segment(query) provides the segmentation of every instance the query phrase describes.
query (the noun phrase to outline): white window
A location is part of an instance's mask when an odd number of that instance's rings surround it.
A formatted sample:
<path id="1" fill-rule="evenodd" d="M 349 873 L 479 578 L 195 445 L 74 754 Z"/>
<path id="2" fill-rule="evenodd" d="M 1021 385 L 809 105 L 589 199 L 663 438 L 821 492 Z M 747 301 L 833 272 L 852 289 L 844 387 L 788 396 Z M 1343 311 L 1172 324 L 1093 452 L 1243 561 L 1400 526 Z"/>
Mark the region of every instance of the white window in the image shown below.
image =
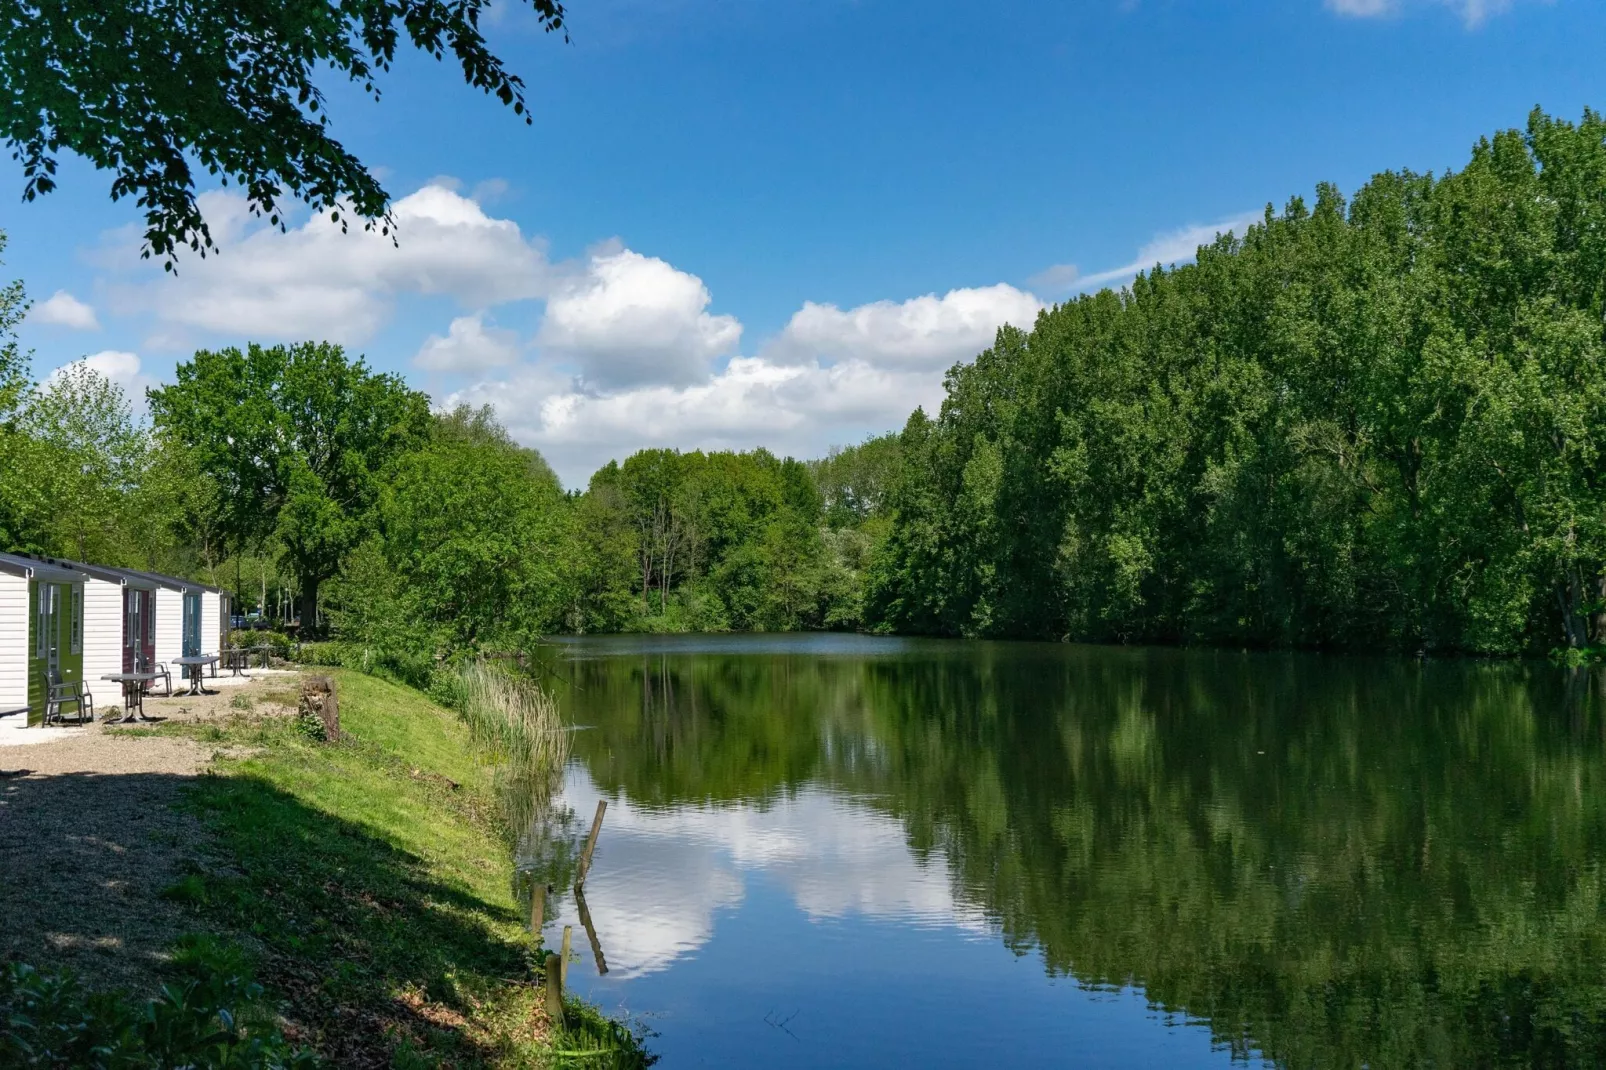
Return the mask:
<path id="1" fill-rule="evenodd" d="M 54 585 L 41 582 L 36 582 L 35 657 L 42 660 L 46 658 L 48 649 L 47 634 L 49 619 L 49 604 Z"/>

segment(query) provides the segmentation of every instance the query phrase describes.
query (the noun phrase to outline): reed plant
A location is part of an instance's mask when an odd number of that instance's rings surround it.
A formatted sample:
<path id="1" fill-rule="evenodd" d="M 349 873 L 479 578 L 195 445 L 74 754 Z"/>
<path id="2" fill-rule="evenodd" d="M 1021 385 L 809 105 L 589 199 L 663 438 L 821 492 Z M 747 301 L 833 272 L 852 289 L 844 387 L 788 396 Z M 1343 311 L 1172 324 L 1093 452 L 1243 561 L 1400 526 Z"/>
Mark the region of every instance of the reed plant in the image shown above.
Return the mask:
<path id="1" fill-rule="evenodd" d="M 533 680 L 495 664 L 482 661 L 468 661 L 440 672 L 435 686 L 462 717 L 472 737 L 498 767 L 498 789 L 512 834 L 521 837 L 545 808 L 558 788 L 569 753 L 569 736 L 562 725 L 555 701 Z"/>

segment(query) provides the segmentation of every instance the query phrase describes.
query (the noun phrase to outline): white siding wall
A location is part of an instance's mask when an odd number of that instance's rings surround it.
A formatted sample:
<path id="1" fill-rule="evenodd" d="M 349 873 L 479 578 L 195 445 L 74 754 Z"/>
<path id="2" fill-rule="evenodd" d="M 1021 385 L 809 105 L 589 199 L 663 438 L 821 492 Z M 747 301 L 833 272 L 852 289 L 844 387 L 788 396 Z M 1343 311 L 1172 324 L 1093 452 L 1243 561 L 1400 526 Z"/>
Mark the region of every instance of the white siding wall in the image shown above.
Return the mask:
<path id="1" fill-rule="evenodd" d="M 221 601 L 221 595 L 213 592 L 203 592 L 201 599 L 202 612 L 200 654 L 205 655 L 220 655 Z"/>
<path id="2" fill-rule="evenodd" d="M 93 697 L 98 712 L 102 706 L 113 707 L 121 701 L 120 685 L 101 679 L 104 674 L 122 672 L 123 640 L 123 602 L 121 585 L 90 577 L 84 583 L 84 684 Z"/>
<path id="3" fill-rule="evenodd" d="M 28 581 L 22 577 L 0 573 L 0 713 L 27 706 Z M 27 718 L 24 714 L 0 719 L 0 744 L 4 743 L 11 733 L 26 730 Z"/>
<path id="4" fill-rule="evenodd" d="M 154 635 L 154 661 L 167 663 L 176 683 L 183 667 L 172 664 L 173 659 L 182 656 L 183 596 L 181 592 L 159 587 L 155 592 Z"/>

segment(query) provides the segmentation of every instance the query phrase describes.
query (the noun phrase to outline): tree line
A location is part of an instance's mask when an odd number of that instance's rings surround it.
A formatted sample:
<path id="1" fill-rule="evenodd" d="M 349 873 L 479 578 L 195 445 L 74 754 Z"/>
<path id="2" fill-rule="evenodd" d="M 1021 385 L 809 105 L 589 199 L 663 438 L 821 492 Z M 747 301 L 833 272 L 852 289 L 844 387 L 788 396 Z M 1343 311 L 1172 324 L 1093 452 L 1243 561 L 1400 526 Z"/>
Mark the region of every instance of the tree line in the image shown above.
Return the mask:
<path id="1" fill-rule="evenodd" d="M 1347 199 L 1330 185 L 1201 250 L 1194 264 L 1140 274 L 1129 288 L 1079 297 L 1043 312 L 1030 332 L 1004 327 L 989 350 L 949 371 L 939 413 L 914 412 L 902 430 L 806 463 L 768 453 L 644 450 L 598 470 L 584 490 L 565 491 L 539 454 L 514 442 L 489 410 L 433 411 L 426 396 L 327 343 L 200 351 L 148 397 L 150 420 L 138 420 L 118 387 L 79 364 L 32 384 L 13 332 L 27 305 L 19 285 L 0 293 L 0 542 L 14 548 L 197 574 L 265 606 L 294 600 L 302 623 L 384 651 L 520 649 L 551 632 L 836 629 L 961 636 L 1510 654 L 1606 644 L 1606 359 L 1606 122 L 1590 111 L 1576 125 L 1535 111 L 1526 128 L 1480 141 L 1464 169 L 1442 175 L 1383 172 Z"/>
<path id="2" fill-rule="evenodd" d="M 1498 653 L 1592 646 L 1606 640 L 1606 359 L 1606 124 L 1591 111 L 1576 125 L 1535 111 L 1526 128 L 1481 141 L 1458 173 L 1380 173 L 1347 201 L 1331 186 L 1199 251 L 1196 264 L 1140 275 L 1128 290 L 1081 297 L 1042 313 L 1031 332 L 1001 329 L 992 348 L 949 373 L 940 414 L 915 413 L 901 434 L 902 467 L 888 498 L 894 524 L 871 575 L 865 616 L 889 630 L 938 634 Z"/>
<path id="3" fill-rule="evenodd" d="M 236 592 L 236 607 L 295 622 L 303 635 L 334 636 L 400 664 L 444 653 L 524 651 L 552 632 L 863 628 L 862 598 L 886 465 L 865 465 L 853 449 L 810 464 L 768 453 L 645 450 L 600 469 L 584 491 L 567 492 L 538 452 L 516 444 L 488 408 L 432 411 L 428 397 L 327 342 L 200 351 L 178 365 L 172 383 L 147 391 L 145 420 L 119 386 L 80 362 L 32 383 L 14 331 L 27 307 L 20 285 L 4 291 L 0 371 L 0 543 L 8 549 L 190 575 Z"/>

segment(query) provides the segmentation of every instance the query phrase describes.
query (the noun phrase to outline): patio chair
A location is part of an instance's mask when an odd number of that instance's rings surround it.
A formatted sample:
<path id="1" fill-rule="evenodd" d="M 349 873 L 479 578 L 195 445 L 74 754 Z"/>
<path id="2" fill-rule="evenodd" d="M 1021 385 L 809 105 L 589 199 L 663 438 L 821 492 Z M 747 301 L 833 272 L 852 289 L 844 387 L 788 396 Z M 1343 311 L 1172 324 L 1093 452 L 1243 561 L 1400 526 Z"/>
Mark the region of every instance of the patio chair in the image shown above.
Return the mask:
<path id="1" fill-rule="evenodd" d="M 48 682 L 43 724 L 64 723 L 67 719 L 64 706 L 75 706 L 78 724 L 94 720 L 93 698 L 83 687 L 82 681 L 68 681 L 63 679 L 58 671 L 53 671 Z"/>
<path id="2" fill-rule="evenodd" d="M 141 653 L 136 660 L 136 671 L 144 673 L 155 673 L 160 675 L 164 683 L 166 697 L 172 695 L 172 683 L 170 671 L 166 663 L 154 661 L 148 653 Z"/>

